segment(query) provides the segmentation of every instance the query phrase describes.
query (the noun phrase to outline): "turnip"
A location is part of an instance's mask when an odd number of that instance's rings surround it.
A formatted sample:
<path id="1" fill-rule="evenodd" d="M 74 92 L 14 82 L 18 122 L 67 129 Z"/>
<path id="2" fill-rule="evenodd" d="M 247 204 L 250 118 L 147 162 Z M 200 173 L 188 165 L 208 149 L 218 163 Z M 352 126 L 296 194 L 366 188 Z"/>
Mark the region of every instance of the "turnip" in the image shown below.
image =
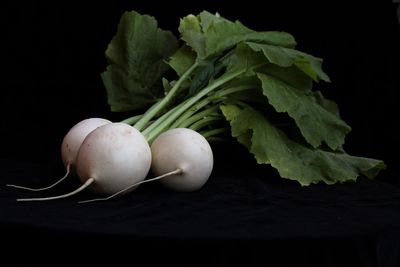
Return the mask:
<path id="1" fill-rule="evenodd" d="M 111 123 L 109 120 L 101 118 L 89 118 L 81 121 L 74 125 L 67 133 L 64 137 L 62 142 L 61 149 L 61 155 L 62 161 L 66 170 L 65 175 L 60 179 L 51 185 L 46 187 L 40 188 L 33 188 L 21 186 L 10 184 L 7 186 L 34 191 L 40 191 L 49 189 L 53 187 L 58 184 L 66 178 L 70 173 L 75 171 L 76 160 L 79 148 L 86 137 L 92 131 L 100 126 Z"/>
<path id="2" fill-rule="evenodd" d="M 61 147 L 61 155 L 63 163 L 66 168 L 75 167 L 77 159 L 79 149 L 81 146 L 84 140 L 88 135 L 90 133 L 97 128 L 104 125 L 108 124 L 113 122 L 106 119 L 100 118 L 90 118 L 82 121 L 73 126 L 66 135 L 63 140 Z"/>
<path id="3" fill-rule="evenodd" d="M 181 170 L 181 173 L 170 175 L 159 181 L 168 188 L 177 191 L 186 192 L 198 190 L 206 183 L 210 176 L 213 168 L 213 155 L 212 150 L 208 142 L 202 135 L 195 131 L 187 128 L 176 128 L 167 131 L 159 135 L 151 145 L 152 157 L 153 159 L 151 169 L 155 175 L 160 175 L 171 172 L 175 170 Z"/>
<path id="4" fill-rule="evenodd" d="M 151 150 L 149 145 L 144 136 L 136 128 L 124 123 L 111 123 L 98 127 L 87 135 L 79 149 L 76 161 L 76 172 L 83 184 L 76 190 L 66 194 L 52 197 L 36 198 L 16 199 L 19 201 L 34 201 L 58 199 L 74 195 L 86 188 L 98 194 L 109 195 L 119 192 L 129 187 L 129 190 L 126 190 L 122 193 L 127 193 L 135 189 L 132 185 L 144 180 L 149 172 L 151 165 Z"/>
<path id="5" fill-rule="evenodd" d="M 175 128 L 166 131 L 159 135 L 151 145 L 152 160 L 151 169 L 153 173 L 160 176 L 138 182 L 127 187 L 107 197 L 101 198 L 96 198 L 79 202 L 84 203 L 97 201 L 108 200 L 116 196 L 127 192 L 132 188 L 144 183 L 160 180 L 163 185 L 172 190 L 180 192 L 189 192 L 199 190 L 208 180 L 211 174 L 213 167 L 213 153 L 211 147 L 206 139 L 202 135 L 195 131 L 188 128 Z"/>

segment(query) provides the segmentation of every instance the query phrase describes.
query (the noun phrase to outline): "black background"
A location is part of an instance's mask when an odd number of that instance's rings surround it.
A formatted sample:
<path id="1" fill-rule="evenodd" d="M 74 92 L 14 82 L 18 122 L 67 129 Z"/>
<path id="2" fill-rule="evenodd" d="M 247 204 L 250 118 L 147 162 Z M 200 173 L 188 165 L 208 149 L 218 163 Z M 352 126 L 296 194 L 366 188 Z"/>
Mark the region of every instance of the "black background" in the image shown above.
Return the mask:
<path id="1" fill-rule="evenodd" d="M 367 1 L 354 6 L 333 2 L 313 3 L 277 1 L 247 1 L 242 2 L 223 1 L 103 1 L 88 3 L 79 1 L 13 1 L 2 3 L 1 14 L 1 119 L 0 157 L 2 161 L 4 180 L 31 177 L 38 183 L 43 175 L 50 176 L 63 171 L 60 156 L 60 147 L 63 136 L 72 125 L 82 119 L 90 117 L 103 117 L 118 120 L 126 114 L 112 114 L 107 106 L 106 93 L 99 75 L 107 65 L 103 52 L 115 33 L 120 16 L 124 11 L 133 10 L 155 16 L 162 28 L 176 32 L 180 17 L 205 10 L 216 12 L 231 20 L 237 19 L 250 28 L 257 30 L 282 30 L 292 33 L 297 40 L 299 49 L 324 59 L 324 69 L 333 82 L 317 84 L 324 94 L 339 105 L 342 117 L 353 129 L 346 139 L 345 149 L 351 154 L 382 159 L 389 165 L 376 179 L 382 182 L 374 185 L 363 179 L 358 183 L 349 187 L 322 186 L 300 189 L 297 184 L 273 179 L 266 184 L 259 174 L 270 169 L 257 166 L 252 158 L 239 146 L 216 147 L 215 178 L 204 191 L 186 196 L 188 203 L 184 203 L 180 196 L 171 195 L 158 187 L 146 187 L 131 198 L 145 206 L 130 207 L 132 214 L 145 216 L 136 222 L 122 211 L 128 208 L 123 199 L 101 205 L 78 209 L 67 201 L 50 203 L 45 208 L 34 204 L 17 208 L 12 200 L 18 193 L 10 190 L 3 192 L 2 220 L 7 217 L 6 231 L 13 230 L 21 243 L 34 246 L 39 237 L 46 242 L 68 241 L 81 243 L 79 251 L 104 239 L 108 242 L 156 240 L 156 246 L 152 243 L 143 243 L 144 249 L 164 251 L 163 257 L 169 256 L 173 249 L 158 239 L 195 239 L 214 240 L 216 245 L 205 250 L 208 255 L 217 257 L 218 261 L 200 260 L 197 266 L 231 266 L 237 258 L 239 266 L 245 266 L 247 256 L 253 256 L 250 266 L 258 266 L 256 261 L 269 262 L 282 256 L 278 252 L 290 252 L 291 257 L 281 258 L 289 265 L 299 260 L 319 266 L 373 266 L 382 260 L 377 254 L 399 244 L 389 238 L 381 243 L 375 236 L 392 220 L 399 222 L 399 214 L 392 213 L 392 200 L 399 200 L 398 187 L 400 183 L 398 157 L 398 108 L 400 37 L 400 28 L 396 15 L 396 5 L 389 1 Z M 193 250 L 204 249 L 201 243 L 184 243 L 179 249 Z M 262 244 L 270 253 L 271 260 L 264 259 L 259 252 Z M 217 242 L 236 239 L 246 240 L 239 246 Z M 200 225 L 214 219 L 219 220 L 216 228 Z M 212 211 L 200 210 L 203 217 L 199 219 L 189 211 L 206 208 Z M 159 217 L 145 213 L 147 209 L 159 212 Z M 59 189 L 60 192 L 78 185 L 73 183 Z M 128 223 L 133 223 L 139 230 L 129 230 Z M 274 244 L 265 246 L 264 240 L 274 240 Z M 146 205 L 144 200 L 150 193 L 151 201 Z M 183 213 L 189 214 L 191 218 L 179 218 Z M 390 226 L 383 236 L 391 236 Z M 165 225 L 160 224 L 160 219 L 169 219 Z M 241 216 L 248 216 L 252 224 L 246 224 L 246 218 Z M 104 224 L 103 218 L 110 220 L 110 225 Z M 99 234 L 101 238 L 92 240 L 94 234 Z M 115 215 L 122 216 L 121 221 L 112 214 L 115 209 Z M 204 207 L 195 201 L 205 201 Z"/>
<path id="2" fill-rule="evenodd" d="M 73 1 L 53 2 L 29 1 L 6 3 L 2 13 L 2 58 L 1 107 L 2 121 L 1 156 L 40 160 L 53 158 L 59 151 L 59 146 L 66 131 L 79 120 L 93 116 L 101 116 L 113 119 L 122 119 L 124 115 L 111 114 L 107 106 L 105 89 L 99 76 L 106 66 L 104 52 L 115 32 L 121 13 L 133 9 L 156 17 L 161 27 L 177 33 L 179 18 L 191 13 L 197 14 L 204 9 L 218 13 L 232 20 L 237 19 L 254 30 L 282 30 L 292 33 L 297 40 L 299 49 L 324 59 L 324 68 L 333 82 L 315 85 L 329 98 L 338 103 L 343 118 L 353 129 L 346 139 L 346 149 L 351 154 L 382 159 L 389 165 L 385 175 L 390 180 L 395 179 L 398 168 L 394 156 L 398 151 L 397 114 L 397 93 L 400 84 L 398 76 L 399 48 L 399 27 L 397 21 L 395 4 L 388 1 L 379 1 L 352 6 L 338 3 L 292 3 L 273 1 L 248 1 L 236 4 L 229 1 L 195 1 L 191 2 L 169 1 L 167 6 L 156 1 L 107 1 L 95 4 Z"/>

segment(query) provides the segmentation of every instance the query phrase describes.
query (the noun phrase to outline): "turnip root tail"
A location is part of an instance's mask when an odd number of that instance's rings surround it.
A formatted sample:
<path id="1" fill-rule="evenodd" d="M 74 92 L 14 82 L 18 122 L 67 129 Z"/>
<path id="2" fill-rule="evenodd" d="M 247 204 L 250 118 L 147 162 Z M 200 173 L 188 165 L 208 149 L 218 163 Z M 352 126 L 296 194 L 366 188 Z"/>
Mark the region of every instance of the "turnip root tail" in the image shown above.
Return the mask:
<path id="1" fill-rule="evenodd" d="M 168 177 L 173 175 L 182 174 L 183 172 L 183 170 L 179 168 L 175 170 L 153 178 L 141 181 L 119 191 L 107 197 L 102 198 L 98 198 L 87 200 L 77 202 L 80 203 L 86 203 L 91 202 L 108 200 L 116 196 L 121 194 L 126 191 L 132 188 L 141 184 L 149 182 L 154 181 Z"/>
<path id="2" fill-rule="evenodd" d="M 54 187 L 55 186 L 61 182 L 66 178 L 67 178 L 70 173 L 70 165 L 69 163 L 66 167 L 66 172 L 64 176 L 60 179 L 51 185 L 46 187 L 40 188 L 33 188 L 22 186 L 11 184 L 7 184 L 6 186 L 12 187 L 25 190 L 34 191 L 42 191 L 47 190 Z"/>
<path id="3" fill-rule="evenodd" d="M 88 187 L 95 181 L 94 178 L 89 178 L 84 184 L 77 189 L 69 193 L 61 195 L 51 197 L 37 198 L 22 198 L 16 200 L 18 201 L 42 201 L 59 199 L 68 197 L 76 194 L 80 192 Z"/>

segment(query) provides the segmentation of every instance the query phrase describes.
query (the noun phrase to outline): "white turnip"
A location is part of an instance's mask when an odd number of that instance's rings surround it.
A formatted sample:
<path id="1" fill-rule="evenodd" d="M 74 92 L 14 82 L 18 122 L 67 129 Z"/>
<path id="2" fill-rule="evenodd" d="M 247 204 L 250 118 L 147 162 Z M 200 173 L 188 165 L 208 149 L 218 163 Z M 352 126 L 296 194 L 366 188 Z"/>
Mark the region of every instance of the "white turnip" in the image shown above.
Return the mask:
<path id="1" fill-rule="evenodd" d="M 213 153 L 211 147 L 206 139 L 202 135 L 195 131 L 188 128 L 173 128 L 159 135 L 151 145 L 152 159 L 151 170 L 157 177 L 137 182 L 107 197 L 80 201 L 81 203 L 108 200 L 137 186 L 144 183 L 160 180 L 163 185 L 172 190 L 182 192 L 188 192 L 198 190 L 207 182 L 211 174 L 213 167 Z"/>
<path id="2" fill-rule="evenodd" d="M 48 186 L 40 188 L 33 188 L 15 185 L 10 184 L 7 186 L 34 191 L 40 191 L 49 189 L 53 187 L 58 184 L 66 178 L 70 173 L 75 171 L 75 167 L 78 151 L 82 143 L 88 134 L 97 128 L 103 125 L 111 123 L 109 120 L 101 118 L 89 118 L 81 121 L 74 125 L 67 133 L 64 137 L 61 146 L 61 155 L 62 161 L 66 170 L 65 175 L 60 179 L 54 183 Z"/>
<path id="3" fill-rule="evenodd" d="M 154 141 L 151 146 L 152 156 L 152 163 L 151 170 L 156 175 L 161 175 L 176 170 L 181 170 L 179 174 L 170 175 L 160 180 L 161 183 L 172 190 L 186 192 L 198 190 L 206 183 L 211 174 L 213 167 L 213 155 L 212 150 L 208 142 L 202 135 L 195 131 L 187 128 L 176 128 L 167 131 L 159 135 Z"/>
<path id="4" fill-rule="evenodd" d="M 74 170 L 76 163 L 77 158 L 79 149 L 81 146 L 84 140 L 88 135 L 90 133 L 97 128 L 104 125 L 112 123 L 112 122 L 106 119 L 100 118 L 89 118 L 81 121 L 71 128 L 65 136 L 62 143 L 61 148 L 61 155 L 63 163 L 66 168 L 70 167 L 74 167 L 72 170 Z"/>
<path id="5" fill-rule="evenodd" d="M 144 180 L 149 172 L 151 165 L 151 150 L 149 145 L 144 136 L 136 128 L 124 123 L 111 123 L 98 127 L 87 135 L 79 149 L 76 164 L 76 171 L 83 185 L 74 191 L 66 194 L 52 197 L 17 199 L 20 201 L 34 201 L 58 199 L 74 195 L 86 188 L 98 194 L 109 195 L 119 192 L 129 187 L 129 190 L 126 190 L 122 193 L 127 193 L 135 189 L 132 185 Z"/>

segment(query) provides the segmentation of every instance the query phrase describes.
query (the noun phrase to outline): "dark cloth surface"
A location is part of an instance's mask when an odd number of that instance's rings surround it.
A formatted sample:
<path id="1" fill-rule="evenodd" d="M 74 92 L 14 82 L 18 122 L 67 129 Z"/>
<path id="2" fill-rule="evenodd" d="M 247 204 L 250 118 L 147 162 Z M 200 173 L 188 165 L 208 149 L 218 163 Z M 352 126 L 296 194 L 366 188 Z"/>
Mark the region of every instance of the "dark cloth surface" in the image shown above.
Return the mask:
<path id="1" fill-rule="evenodd" d="M 120 250 L 137 250 L 136 258 L 155 264 L 158 255 L 163 255 L 165 262 L 179 266 L 264 266 L 278 260 L 275 266 L 289 266 L 293 264 L 306 264 L 310 266 L 378 266 L 394 266 L 398 263 L 400 232 L 400 188 L 386 182 L 361 178 L 355 183 L 302 187 L 297 183 L 279 178 L 269 168 L 253 167 L 251 157 L 228 157 L 232 164 L 224 164 L 219 160 L 226 157 L 218 146 L 215 153 L 217 166 L 205 187 L 196 192 L 186 193 L 171 192 L 156 182 L 144 184 L 128 195 L 102 202 L 76 203 L 96 196 L 87 191 L 66 199 L 43 202 L 16 202 L 15 198 L 61 194 L 79 186 L 78 178 L 72 176 L 57 187 L 46 192 L 29 192 L 7 187 L 3 184 L 0 188 L 0 223 L 3 239 L 12 246 L 7 249 L 29 254 L 36 250 L 60 254 L 58 247 L 65 242 L 73 245 L 77 255 L 85 255 L 84 251 L 89 248 L 107 253 L 116 253 Z M 52 182 L 56 173 L 61 174 L 63 169 L 55 163 L 36 163 L 1 159 L 2 183 L 12 183 L 33 186 L 46 185 Z M 233 154 L 243 152 L 240 147 L 231 148 Z M 377 265 L 388 260 L 390 265 Z M 106 252 L 114 248 L 117 252 Z M 177 253 L 183 255 L 170 257 Z M 44 259 L 37 257 L 38 262 Z"/>
<path id="2" fill-rule="evenodd" d="M 6 223 L 68 231 L 82 231 L 92 233 L 114 234 L 136 238 L 174 239 L 205 239 L 209 240 L 230 239 L 253 239 L 257 240 L 305 238 L 330 238 L 379 234 L 388 227 L 400 225 L 400 189 L 380 181 L 371 181 L 361 177 L 357 183 L 303 187 L 296 183 L 289 181 L 281 181 L 269 174 L 256 173 L 243 169 L 235 173 L 216 171 L 203 189 L 197 192 L 183 193 L 172 192 L 157 183 L 143 185 L 130 194 L 107 201 L 88 203 L 77 203 L 77 201 L 97 197 L 88 191 L 63 200 L 27 203 L 14 201 L 18 197 L 47 196 L 67 192 L 79 185 L 78 178 L 74 177 L 54 189 L 41 192 L 30 192 L 2 186 L 2 221 Z M 47 185 L 42 181 L 52 181 L 43 177 L 49 174 L 45 166 L 25 163 L 2 161 L 3 182 L 26 185 Z"/>

